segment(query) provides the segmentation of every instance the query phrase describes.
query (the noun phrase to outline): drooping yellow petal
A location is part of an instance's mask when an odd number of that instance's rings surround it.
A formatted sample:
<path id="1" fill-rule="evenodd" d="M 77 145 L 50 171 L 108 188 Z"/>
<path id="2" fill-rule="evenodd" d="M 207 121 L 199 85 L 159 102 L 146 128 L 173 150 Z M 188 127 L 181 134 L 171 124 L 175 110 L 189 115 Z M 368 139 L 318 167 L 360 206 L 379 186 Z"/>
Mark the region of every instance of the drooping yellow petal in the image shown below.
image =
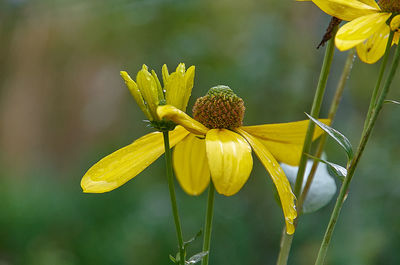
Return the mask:
<path id="1" fill-rule="evenodd" d="M 186 107 L 191 94 L 192 89 L 194 80 L 194 67 L 190 67 L 186 73 L 185 68 L 185 64 L 180 63 L 176 69 L 176 71 L 170 74 L 166 79 L 165 87 L 167 104 L 172 105 L 183 111 L 186 111 Z"/>
<path id="2" fill-rule="evenodd" d="M 200 139 L 193 134 L 189 134 L 180 142 L 174 147 L 173 154 L 173 164 L 176 176 L 181 186 L 185 192 L 191 195 L 200 195 L 209 184 L 210 178 L 210 172 L 207 160 L 205 139 Z"/>
<path id="3" fill-rule="evenodd" d="M 146 135 L 140 138 L 129 145 L 118 150 L 102 159 L 90 168 L 83 177 L 81 181 L 81 186 L 84 192 L 89 193 L 101 193 L 110 191 L 122 185 L 137 175 L 152 163 L 160 156 L 164 153 L 163 135 L 159 132 L 155 132 Z M 170 132 L 170 146 L 172 147 L 182 140 L 185 136 L 189 134 L 183 127 L 177 126 L 174 130 Z"/>
<path id="4" fill-rule="evenodd" d="M 197 121 L 193 119 L 192 118 L 182 111 L 173 106 L 169 105 L 165 105 L 163 106 L 159 106 L 157 110 L 158 117 L 161 119 L 164 118 L 168 119 L 184 127 L 189 131 L 197 135 L 205 135 L 209 129 Z"/>
<path id="5" fill-rule="evenodd" d="M 239 191 L 248 179 L 252 169 L 253 163 L 250 146 L 243 137 L 236 133 L 226 129 L 211 129 L 206 136 L 206 149 L 208 161 L 212 179 L 217 192 L 226 196 L 231 196 Z"/>
<path id="6" fill-rule="evenodd" d="M 292 144 L 302 145 L 305 137 L 309 122 L 308 120 L 286 123 L 269 124 L 252 126 L 246 126 L 240 127 L 244 130 L 252 135 L 265 140 L 279 142 L 283 143 Z M 314 132 L 313 139 L 314 140 L 319 137 L 323 132 L 317 125 Z M 320 119 L 318 120 L 329 125 L 331 120 L 325 119 Z"/>
<path id="7" fill-rule="evenodd" d="M 390 23 L 390 27 L 392 31 L 396 31 L 398 32 L 400 25 L 400 15 L 395 15 L 397 16 L 393 17 Z"/>
<path id="8" fill-rule="evenodd" d="M 125 83 L 129 89 L 133 97 L 140 108 L 149 120 L 153 120 L 154 119 L 150 113 L 144 102 L 144 100 L 138 87 L 136 83 L 134 82 L 126 71 L 120 71 L 120 74 L 123 79 L 124 79 Z"/>
<path id="9" fill-rule="evenodd" d="M 392 43 L 393 46 L 395 44 L 398 45 L 400 37 L 400 33 L 399 32 L 395 32 L 394 35 Z"/>
<path id="10" fill-rule="evenodd" d="M 359 17 L 370 14 L 378 12 L 380 9 L 374 0 L 359 0 L 361 1 L 355 0 L 312 0 L 318 7 L 326 13 L 330 15 L 338 18 L 343 20 L 350 21 Z M 296 0 L 299 1 L 309 1 L 307 0 Z"/>
<path id="11" fill-rule="evenodd" d="M 338 49 L 342 51 L 350 49 L 361 43 L 377 32 L 382 28 L 382 25 L 386 25 L 386 20 L 392 15 L 389 13 L 375 13 L 358 18 L 346 24 L 339 29 L 336 35 L 335 39 L 335 43 Z"/>
<path id="12" fill-rule="evenodd" d="M 266 147 L 253 136 L 240 128 L 235 129 L 247 140 L 258 157 L 266 169 L 269 173 L 275 185 L 279 195 L 283 211 L 285 218 L 286 226 L 286 230 L 288 234 L 293 234 L 295 229 L 293 222 L 297 215 L 295 207 L 295 197 L 291 189 L 291 186 L 278 162 L 276 160 Z"/>
<path id="13" fill-rule="evenodd" d="M 380 29 L 365 41 L 360 44 L 356 46 L 358 56 L 363 62 L 367 63 L 372 64 L 378 61 L 384 54 L 389 36 L 390 32 L 389 26 L 385 24 L 387 23 L 381 25 Z"/>

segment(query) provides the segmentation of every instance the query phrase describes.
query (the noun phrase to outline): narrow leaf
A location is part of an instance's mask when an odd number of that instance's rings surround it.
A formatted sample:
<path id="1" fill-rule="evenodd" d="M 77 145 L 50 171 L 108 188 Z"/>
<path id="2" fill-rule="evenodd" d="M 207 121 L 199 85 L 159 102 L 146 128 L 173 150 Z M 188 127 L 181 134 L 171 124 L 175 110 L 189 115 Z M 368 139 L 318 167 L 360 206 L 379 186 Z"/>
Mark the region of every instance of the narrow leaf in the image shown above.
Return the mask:
<path id="1" fill-rule="evenodd" d="M 348 160 L 351 160 L 353 157 L 353 151 L 352 146 L 349 140 L 342 134 L 338 131 L 323 123 L 312 117 L 306 113 L 307 116 L 317 125 L 329 135 L 337 142 L 342 146 L 346 153 L 348 157 Z"/>
<path id="2" fill-rule="evenodd" d="M 327 161 L 311 155 L 309 154 L 305 154 L 309 157 L 320 162 L 327 164 L 328 166 L 337 177 L 342 181 L 346 178 L 347 174 L 347 172 L 346 168 L 343 167 L 334 163 Z"/>
<path id="3" fill-rule="evenodd" d="M 195 236 L 191 238 L 187 241 L 184 242 L 184 245 L 185 247 L 191 243 L 195 240 L 202 235 L 202 230 L 200 230 Z"/>
<path id="4" fill-rule="evenodd" d="M 179 262 L 170 254 L 169 257 L 172 262 L 176 264 Z"/>
<path id="5" fill-rule="evenodd" d="M 385 100 L 384 103 L 390 103 L 400 105 L 400 102 L 395 100 Z"/>
<path id="6" fill-rule="evenodd" d="M 198 253 L 193 256 L 187 261 L 186 260 L 186 264 L 195 264 L 201 261 L 203 258 L 204 257 L 210 252 L 207 251 L 202 252 Z"/>

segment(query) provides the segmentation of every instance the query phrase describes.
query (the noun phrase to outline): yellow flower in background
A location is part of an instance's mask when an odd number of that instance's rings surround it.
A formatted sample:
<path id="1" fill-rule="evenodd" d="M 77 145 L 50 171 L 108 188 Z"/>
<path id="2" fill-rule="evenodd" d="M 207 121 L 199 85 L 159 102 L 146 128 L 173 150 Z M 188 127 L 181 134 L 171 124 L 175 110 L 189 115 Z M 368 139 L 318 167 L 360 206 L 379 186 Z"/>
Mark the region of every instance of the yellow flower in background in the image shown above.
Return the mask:
<path id="1" fill-rule="evenodd" d="M 158 107 L 157 112 L 160 118 L 167 118 L 182 126 L 190 133 L 181 142 L 177 143 L 173 151 L 173 163 L 177 179 L 184 190 L 191 195 L 199 195 L 208 186 L 211 178 L 218 193 L 228 196 L 233 195 L 239 191 L 248 179 L 253 166 L 252 149 L 270 175 L 279 195 L 286 223 L 287 233 L 292 234 L 295 228 L 293 222 L 297 215 L 295 207 L 295 198 L 290 185 L 278 161 L 284 162 L 291 165 L 297 165 L 299 162 L 305 136 L 309 121 L 251 126 L 242 126 L 244 111 L 244 105 L 242 99 L 236 96 L 228 86 L 218 86 L 210 89 L 206 96 L 198 99 L 193 109 L 194 119 L 176 108 L 168 105 Z M 322 130 L 316 129 L 313 140 L 322 134 Z M 327 119 L 322 121 L 328 123 Z"/>
<path id="2" fill-rule="evenodd" d="M 400 1 L 396 0 L 380 0 L 378 3 L 373 0 L 312 0 L 320 9 L 330 15 L 346 21 L 350 21 L 340 28 L 337 33 L 335 39 L 336 46 L 339 50 L 344 51 L 356 47 L 359 58 L 364 62 L 372 64 L 379 60 L 384 54 L 390 31 L 396 31 L 391 45 L 398 44 L 400 34 L 397 31 L 400 25 L 400 10 Z M 389 27 L 388 22 L 389 18 L 393 18 Z M 309 0 L 296 0 L 299 1 L 311 1 Z"/>

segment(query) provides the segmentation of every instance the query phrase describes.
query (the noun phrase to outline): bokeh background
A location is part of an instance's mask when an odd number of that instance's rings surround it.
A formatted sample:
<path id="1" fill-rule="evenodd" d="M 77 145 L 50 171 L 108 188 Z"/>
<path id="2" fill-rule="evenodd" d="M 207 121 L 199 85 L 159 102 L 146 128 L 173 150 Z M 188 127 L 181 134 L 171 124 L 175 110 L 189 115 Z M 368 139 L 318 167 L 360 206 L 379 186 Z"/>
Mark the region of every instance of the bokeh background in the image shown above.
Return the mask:
<path id="1" fill-rule="evenodd" d="M 196 66 L 195 85 L 189 107 L 212 86 L 220 84 L 230 85 L 246 102 L 245 123 L 249 125 L 305 119 L 304 112 L 309 112 L 325 48 L 316 49 L 330 18 L 312 4 L 278 0 L 191 0 L 185 1 L 163 0 L 31 0 L 0 0 L 0 264 L 26 265 L 119 264 L 171 264 L 167 255 L 176 253 L 177 247 L 162 158 L 134 179 L 115 191 L 105 194 L 83 194 L 79 184 L 82 176 L 90 166 L 104 156 L 151 131 L 143 122 L 144 116 L 136 105 L 119 75 L 119 70 L 126 70 L 134 76 L 144 62 L 159 73 L 165 62 L 171 70 L 180 62 Z M 326 264 L 400 264 L 400 177 L 399 151 L 400 147 L 400 107 L 387 104 L 384 108 L 353 182 L 333 239 Z M 233 197 L 216 196 L 216 201 L 210 264 L 227 265 L 243 264 L 254 265 L 276 263 L 283 220 L 282 213 L 274 198 L 273 185 L 260 163 L 256 161 L 251 177 L 242 190 Z M 379 65 L 365 65 L 357 59 L 334 125 L 357 146 L 370 95 Z M 288 264 L 313 265 L 333 204 L 331 203 L 320 211 L 303 217 L 297 230 Z M 177 185 L 177 194 L 185 238 L 189 239 L 203 227 L 206 196 L 189 197 Z M 336 50 L 322 113 L 325 115 L 347 54 Z M 326 150 L 330 161 L 343 164 L 346 154 L 331 140 Z M 400 99 L 399 74 L 394 81 L 390 99 Z M 199 252 L 202 246 L 199 239 L 189 249 L 190 255 Z"/>

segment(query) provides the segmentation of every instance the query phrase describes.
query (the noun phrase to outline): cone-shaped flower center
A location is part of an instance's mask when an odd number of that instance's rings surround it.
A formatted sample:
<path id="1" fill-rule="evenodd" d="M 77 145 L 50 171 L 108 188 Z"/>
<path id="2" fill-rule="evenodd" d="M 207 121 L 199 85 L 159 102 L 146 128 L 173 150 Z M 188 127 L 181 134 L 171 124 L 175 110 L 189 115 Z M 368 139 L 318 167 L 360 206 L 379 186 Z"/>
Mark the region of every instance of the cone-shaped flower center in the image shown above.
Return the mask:
<path id="1" fill-rule="evenodd" d="M 379 0 L 378 3 L 380 7 L 381 7 L 383 11 L 395 13 L 400 13 L 400 0 Z"/>
<path id="2" fill-rule="evenodd" d="M 245 109 L 243 100 L 234 93 L 228 86 L 220 86 L 212 87 L 204 97 L 198 98 L 193 108 L 193 117 L 207 127 L 214 129 L 218 128 L 233 129 L 241 126 L 242 124 Z"/>

